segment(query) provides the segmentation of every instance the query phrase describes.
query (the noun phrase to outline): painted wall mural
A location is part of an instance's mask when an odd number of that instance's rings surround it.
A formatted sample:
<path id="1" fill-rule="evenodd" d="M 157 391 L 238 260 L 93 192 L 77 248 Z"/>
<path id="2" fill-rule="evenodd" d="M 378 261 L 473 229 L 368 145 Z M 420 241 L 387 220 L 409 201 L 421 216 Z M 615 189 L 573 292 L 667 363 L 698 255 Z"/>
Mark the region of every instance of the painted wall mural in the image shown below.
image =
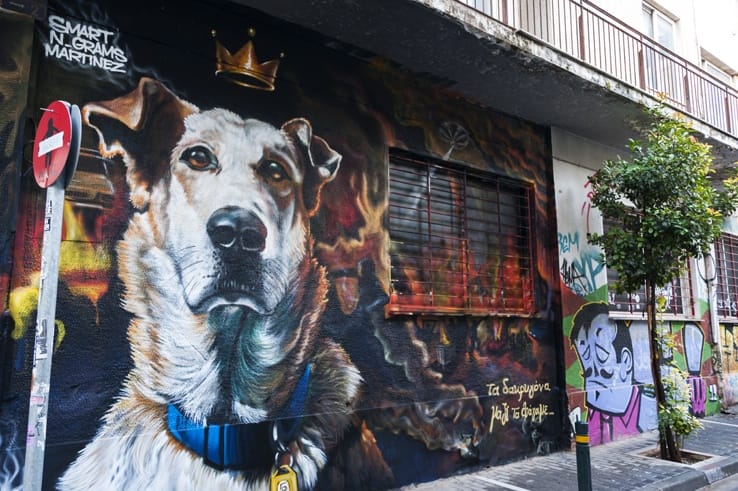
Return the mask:
<path id="1" fill-rule="evenodd" d="M 44 488 L 96 488 L 103 481 L 112 489 L 264 489 L 273 477 L 296 480 L 301 489 L 384 489 L 555 449 L 567 442 L 558 293 L 549 132 L 463 100 L 417 75 L 230 3 L 50 2 L 48 22 L 39 24 L 38 85 L 33 107 L 61 98 L 81 106 L 84 124 L 82 158 L 66 197 L 54 360 L 50 390 Z M 391 261 L 387 226 L 389 147 L 466 165 L 532 185 L 534 237 L 529 316 L 386 315 Z M 42 232 L 43 194 L 24 173 L 9 289 L 10 339 L 3 362 L 2 420 L 15 422 L 0 429 L 0 487 L 13 489 L 21 484 Z"/>
<path id="2" fill-rule="evenodd" d="M 27 79 L 30 68 L 30 55 L 33 36 L 33 21 L 3 10 L 0 14 L 0 398 L 4 400 L 11 375 L 12 365 L 6 360 L 12 360 L 13 332 L 7 302 L 13 265 L 12 248 L 19 200 L 18 187 L 21 178 L 23 114 L 25 108 L 28 89 Z M 7 462 L 10 469 L 17 469 L 16 453 L 10 449 L 18 444 L 16 437 L 21 427 L 21 422 L 10 418 L 0 417 L 0 469 L 7 468 L 2 465 Z M 13 474 L 7 476 L 0 470 L 0 489 L 5 489 L 7 483 L 14 480 Z"/>
<path id="3" fill-rule="evenodd" d="M 726 405 L 732 405 L 738 403 L 738 340 L 736 337 L 738 334 L 738 328 L 734 322 L 725 322 L 727 319 L 720 321 L 719 329 L 720 337 L 719 341 L 722 352 L 722 396 L 723 400 Z M 734 235 L 738 235 L 738 219 L 731 217 L 724 221 L 723 227 L 725 232 Z M 716 301 L 719 309 L 724 309 L 725 313 L 738 312 L 738 304 L 734 307 L 728 299 L 717 298 Z"/>
<path id="4" fill-rule="evenodd" d="M 571 425 L 578 420 L 588 420 L 591 444 L 600 444 L 657 428 L 656 402 L 651 385 L 652 381 L 649 332 L 645 318 L 636 318 L 610 313 L 623 309 L 613 289 L 608 289 L 606 270 L 598 248 L 587 242 L 587 233 L 602 231 L 601 219 L 589 202 L 588 185 L 579 185 L 591 171 L 562 162 L 556 162 L 554 170 L 557 183 L 558 246 L 562 295 L 563 327 L 570 349 L 566 350 L 566 380 Z M 719 411 L 717 380 L 712 364 L 712 352 L 706 302 L 697 300 L 696 305 L 701 322 L 665 321 L 666 334 L 673 337 L 676 348 L 663 356 L 665 362 L 674 362 L 679 368 L 688 372 L 691 395 L 691 412 L 699 417 Z M 663 288 L 661 294 L 668 295 L 674 293 Z"/>
<path id="5" fill-rule="evenodd" d="M 722 388 L 723 392 L 722 396 L 726 404 L 730 405 L 738 403 L 738 337 L 738 328 L 735 324 L 720 324 L 720 338 L 722 353 L 723 381 Z"/>
<path id="6" fill-rule="evenodd" d="M 599 248 L 589 243 L 587 239 L 589 234 L 602 231 L 601 219 L 598 211 L 592 208 L 589 198 L 588 176 L 591 172 L 586 169 L 557 161 L 554 172 L 554 177 L 557 183 L 556 203 L 558 230 L 559 273 L 563 286 L 574 294 L 581 297 L 592 295 L 607 284 L 606 273 Z M 576 183 L 583 183 L 580 187 Z"/>
<path id="7" fill-rule="evenodd" d="M 651 371 L 648 327 L 646 321 L 632 320 L 614 320 L 608 317 L 609 306 L 602 302 L 585 303 L 571 319 L 570 341 L 578 359 L 568 366 L 567 377 L 570 392 L 571 408 L 570 415 L 573 419 L 584 418 L 590 423 L 590 436 L 592 444 L 604 443 L 657 427 L 656 403 L 651 384 L 653 379 Z M 719 408 L 717 377 L 712 370 L 712 349 L 699 325 L 691 322 L 667 322 L 667 334 L 674 336 L 676 348 L 664 353 L 664 362 L 673 362 L 681 369 L 687 371 L 691 392 L 690 412 L 700 417 L 717 412 Z M 584 388 L 581 397 L 575 388 Z"/>
<path id="8" fill-rule="evenodd" d="M 570 339 L 577 352 L 582 371 L 591 441 L 593 445 L 610 442 L 619 437 L 636 434 L 656 427 L 656 403 L 654 395 L 647 389 L 647 384 L 653 381 L 649 367 L 643 361 L 643 355 L 649 360 L 648 337 L 640 335 L 643 330 L 622 322 L 615 322 L 609 318 L 609 306 L 605 303 L 594 302 L 583 305 L 573 318 Z"/>
<path id="9" fill-rule="evenodd" d="M 0 196 L 4 197 L 0 201 L 0 311 L 5 311 L 12 265 L 12 246 L 18 203 L 18 184 L 20 180 L 22 152 L 23 112 L 26 108 L 31 48 L 33 36 L 33 22 L 18 15 L 5 11 L 0 13 Z M 0 327 L 0 349 L 4 347 L 6 321 L 4 317 Z M 0 376 L 0 389 L 2 384 Z"/>

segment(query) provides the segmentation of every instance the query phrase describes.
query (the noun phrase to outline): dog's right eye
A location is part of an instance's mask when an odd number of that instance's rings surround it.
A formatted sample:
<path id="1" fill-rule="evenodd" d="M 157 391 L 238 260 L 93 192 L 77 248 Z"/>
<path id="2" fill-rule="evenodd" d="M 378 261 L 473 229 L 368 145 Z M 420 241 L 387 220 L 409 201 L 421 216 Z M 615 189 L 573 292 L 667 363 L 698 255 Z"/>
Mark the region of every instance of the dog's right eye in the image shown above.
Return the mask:
<path id="1" fill-rule="evenodd" d="M 181 162 L 182 161 L 194 170 L 202 171 L 205 170 L 216 169 L 218 165 L 218 161 L 214 154 L 207 148 L 203 146 L 197 146 L 186 149 L 180 158 Z"/>
<path id="2" fill-rule="evenodd" d="M 289 175 L 283 166 L 276 162 L 275 161 L 267 160 L 259 167 L 258 171 L 261 175 L 270 180 L 274 182 L 278 183 L 283 181 L 289 177 Z"/>

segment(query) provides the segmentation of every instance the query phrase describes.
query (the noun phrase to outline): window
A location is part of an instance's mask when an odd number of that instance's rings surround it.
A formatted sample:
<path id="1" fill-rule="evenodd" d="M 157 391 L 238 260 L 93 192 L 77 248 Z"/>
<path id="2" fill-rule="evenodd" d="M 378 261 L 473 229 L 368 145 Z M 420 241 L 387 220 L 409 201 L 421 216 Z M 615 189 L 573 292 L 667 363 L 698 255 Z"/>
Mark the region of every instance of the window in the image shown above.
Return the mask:
<path id="1" fill-rule="evenodd" d="M 684 84 L 683 78 L 685 74 L 675 68 L 666 57 L 664 48 L 675 52 L 675 22 L 665 14 L 644 3 L 642 7 L 643 27 L 644 34 L 653 41 L 644 38 L 643 53 L 643 59 L 645 74 L 646 89 L 656 93 L 666 94 L 672 102 L 683 100 Z"/>
<path id="2" fill-rule="evenodd" d="M 719 317 L 726 318 L 734 318 L 738 317 L 738 237 L 734 235 L 723 233 L 715 244 L 717 313 Z"/>
<path id="3" fill-rule="evenodd" d="M 703 58 L 702 62 L 703 68 L 705 71 L 717 79 L 729 85 L 732 83 L 732 76 L 728 73 L 713 63 L 708 60 Z"/>
<path id="4" fill-rule="evenodd" d="M 532 245 L 531 214 L 532 186 L 523 183 L 439 161 L 417 157 L 404 151 L 392 150 L 390 154 L 390 177 L 389 220 L 391 264 L 391 295 L 387 315 L 416 313 L 485 315 L 497 313 L 524 313 L 532 311 Z"/>
<path id="5" fill-rule="evenodd" d="M 691 268 L 688 264 L 681 276 L 665 286 L 656 288 L 656 295 L 666 297 L 666 304 L 665 313 L 674 315 L 693 316 L 694 312 L 692 305 L 692 293 Z M 614 285 L 618 277 L 617 271 L 608 267 L 607 272 L 609 294 L 610 312 L 641 313 L 646 312 L 646 292 L 645 285 L 636 292 L 631 294 L 616 294 Z"/>
<path id="6" fill-rule="evenodd" d="M 695 315 L 693 304 L 693 292 L 691 268 L 691 260 L 682 272 L 681 276 L 673 280 L 670 284 L 656 288 L 656 294 L 666 297 L 665 314 L 687 316 L 691 317 Z M 607 276 L 610 311 L 625 313 L 644 313 L 646 309 L 646 290 L 645 283 L 637 292 L 631 293 L 617 294 L 614 287 L 618 277 L 617 271 L 612 268 L 607 268 Z M 605 233 L 612 224 L 607 221 L 603 224 Z"/>
<path id="7" fill-rule="evenodd" d="M 644 3 L 642 7 L 642 12 L 644 28 L 644 33 L 661 45 L 673 51 L 674 50 L 675 28 L 674 22 L 664 14 Z"/>
<path id="8" fill-rule="evenodd" d="M 716 57 L 703 48 L 701 50 L 703 70 L 717 80 L 715 84 L 704 81 L 699 82 L 702 89 L 698 91 L 693 98 L 693 111 L 704 119 L 714 121 L 721 121 L 725 122 L 731 119 L 731 109 L 726 103 L 726 92 L 721 83 L 732 87 L 733 78 L 730 69 Z"/>

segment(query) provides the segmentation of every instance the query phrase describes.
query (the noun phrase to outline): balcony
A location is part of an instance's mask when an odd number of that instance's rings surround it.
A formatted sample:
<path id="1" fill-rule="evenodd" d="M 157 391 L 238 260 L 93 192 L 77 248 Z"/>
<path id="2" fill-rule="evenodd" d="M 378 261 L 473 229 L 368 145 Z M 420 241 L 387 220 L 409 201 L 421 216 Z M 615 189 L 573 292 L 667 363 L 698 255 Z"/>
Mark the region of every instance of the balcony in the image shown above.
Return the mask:
<path id="1" fill-rule="evenodd" d="M 430 82 L 443 85 L 463 95 L 496 109 L 543 125 L 556 127 L 622 150 L 628 137 L 635 136 L 634 123 L 643 119 L 642 106 L 654 104 L 658 93 L 666 95 L 668 104 L 688 116 L 697 132 L 711 145 L 718 170 L 738 161 L 738 92 L 585 0 L 374 0 L 370 2 L 335 0 L 232 0 L 321 34 L 312 38 L 355 57 L 369 58 L 375 54 L 392 60 Z"/>
<path id="2" fill-rule="evenodd" d="M 651 95 L 663 95 L 672 106 L 726 133 L 738 137 L 738 92 L 706 72 L 585 0 L 516 1 L 504 0 L 457 0 L 480 13 L 516 30 L 520 30 L 582 62 L 591 66 Z"/>

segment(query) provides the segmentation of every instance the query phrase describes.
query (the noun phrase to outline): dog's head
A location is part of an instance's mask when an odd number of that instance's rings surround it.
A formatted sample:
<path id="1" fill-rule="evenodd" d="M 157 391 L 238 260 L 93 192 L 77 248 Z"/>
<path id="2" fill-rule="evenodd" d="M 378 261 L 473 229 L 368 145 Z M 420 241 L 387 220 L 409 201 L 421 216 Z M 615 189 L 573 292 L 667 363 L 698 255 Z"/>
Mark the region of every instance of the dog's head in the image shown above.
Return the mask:
<path id="1" fill-rule="evenodd" d="M 135 91 L 114 100 L 87 104 L 83 109 L 83 118 L 99 135 L 101 153 L 107 156 L 120 155 L 126 163 L 131 202 L 140 214 L 150 216 L 151 246 L 164 250 L 176 268 L 187 305 L 195 312 L 205 312 L 224 304 L 244 305 L 260 313 L 271 312 L 287 292 L 291 282 L 310 253 L 309 219 L 318 210 L 321 187 L 335 176 L 341 157 L 321 138 L 313 134 L 310 123 L 304 119 L 292 119 L 278 128 L 261 121 L 242 118 L 224 108 L 203 111 L 176 96 L 159 82 L 151 79 L 142 79 Z"/>

